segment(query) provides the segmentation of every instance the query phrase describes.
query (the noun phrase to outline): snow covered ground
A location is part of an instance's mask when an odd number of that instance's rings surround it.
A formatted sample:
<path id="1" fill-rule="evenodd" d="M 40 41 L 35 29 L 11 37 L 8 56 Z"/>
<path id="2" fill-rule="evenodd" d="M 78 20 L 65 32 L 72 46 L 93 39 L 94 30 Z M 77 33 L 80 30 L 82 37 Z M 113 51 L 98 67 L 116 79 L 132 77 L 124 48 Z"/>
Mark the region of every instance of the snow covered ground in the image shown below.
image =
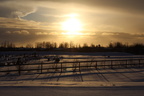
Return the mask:
<path id="1" fill-rule="evenodd" d="M 16 73 L 5 74 L 7 73 L 0 73 L 0 86 L 86 86 L 93 87 L 102 86 L 100 87 L 107 86 L 144 86 L 144 68 L 126 68 L 112 69 L 108 68 L 110 69 L 90 69 L 86 71 L 66 72 L 52 72 L 54 73 L 45 72 L 41 74 L 32 72 L 26 72 L 21 75 L 19 75 L 15 72 Z M 104 53 L 105 52 L 91 53 L 72 53 L 64 52 L 66 53 L 58 52 L 59 53 L 53 52 L 36 52 L 41 56 L 60 56 L 64 58 L 61 62 L 72 61 L 77 61 L 94 60 L 92 59 L 100 60 L 119 59 L 140 58 L 144 58 L 144 56 L 141 55 L 141 56 L 134 55 L 127 53 L 112 52 L 108 52 Z M 30 52 L 2 52 L 1 55 L 3 54 L 8 55 L 17 55 L 17 56 L 21 54 L 31 54 L 34 52 L 28 53 Z M 43 59 L 43 58 L 39 61 L 48 62 L 47 59 Z M 34 61 L 32 62 L 36 62 L 38 61 Z M 49 61 L 52 62 L 54 61 Z"/>
<path id="2" fill-rule="evenodd" d="M 144 87 L 144 67 L 139 68 L 139 67 L 133 68 L 135 67 L 125 68 L 113 68 L 115 69 L 107 68 L 101 68 L 97 69 L 93 68 L 90 67 L 88 70 L 84 71 L 74 71 L 70 72 L 70 68 L 65 71 L 61 72 L 51 72 L 51 73 L 46 71 L 42 73 L 33 71 L 28 71 L 24 72 L 20 75 L 16 72 L 4 73 L 6 72 L 0 72 L 0 96 L 89 96 L 87 95 L 94 96 L 143 96 L 144 92 L 143 93 Z M 112 60 L 119 59 L 117 60 L 130 59 L 143 59 L 144 57 L 144 56 L 140 56 L 134 55 L 127 53 L 112 52 L 108 52 L 104 53 L 105 52 L 91 53 L 79 53 L 57 52 L 59 53 L 53 52 L 37 52 L 37 54 L 41 57 L 43 57 L 39 60 L 30 60 L 29 63 L 33 63 L 44 62 L 44 63 L 51 62 L 55 62 L 53 61 L 49 61 L 45 58 L 44 57 L 47 56 L 56 56 L 63 57 L 63 59 L 59 62 L 80 61 L 84 61 L 89 60 L 87 61 L 98 60 Z M 6 60 L 17 60 L 17 55 L 19 58 L 23 54 L 33 54 L 33 52 L 1 52 L 0 55 L 2 56 L 0 60 L 2 62 Z M 0 70 L 6 69 L 5 68 L 5 67 L 1 67 Z M 7 58 L 8 55 L 9 59 L 5 59 L 4 60 L 5 56 Z M 5 54 L 4 59 L 3 57 Z"/>
<path id="3" fill-rule="evenodd" d="M 95 70 L 91 70 L 84 72 L 79 72 L 57 73 L 53 73 L 35 74 L 30 74 L 20 75 L 20 76 L 15 74 L 11 74 L 0 76 L 0 85 L 5 86 L 10 86 L 8 85 L 15 86 L 21 86 L 19 85 L 30 86 L 28 85 L 33 86 L 65 86 L 93 86 L 91 87 L 98 86 L 144 86 L 144 68 L 131 68 L 129 69 L 113 69 Z"/>

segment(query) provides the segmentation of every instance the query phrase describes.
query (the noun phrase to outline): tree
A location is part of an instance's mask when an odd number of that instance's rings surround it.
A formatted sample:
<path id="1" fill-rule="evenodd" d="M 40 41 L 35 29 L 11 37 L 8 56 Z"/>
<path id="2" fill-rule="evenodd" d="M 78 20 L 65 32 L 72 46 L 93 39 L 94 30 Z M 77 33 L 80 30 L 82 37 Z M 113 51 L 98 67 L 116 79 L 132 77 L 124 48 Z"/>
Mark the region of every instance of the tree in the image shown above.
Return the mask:
<path id="1" fill-rule="evenodd" d="M 59 46 L 59 48 L 64 48 L 64 47 L 63 43 L 60 43 Z"/>
<path id="2" fill-rule="evenodd" d="M 109 43 L 108 47 L 111 48 L 115 47 L 114 46 L 113 43 Z"/>
<path id="3" fill-rule="evenodd" d="M 84 43 L 83 46 L 83 48 L 88 48 L 89 47 L 87 43 Z"/>
<path id="4" fill-rule="evenodd" d="M 7 41 L 3 41 L 5 42 L 2 42 L 0 47 L 5 48 L 15 48 L 15 44 L 14 43 Z"/>
<path id="5" fill-rule="evenodd" d="M 70 44 L 70 48 L 75 48 L 75 46 L 73 42 L 70 42 L 69 46 Z"/>
<path id="6" fill-rule="evenodd" d="M 33 48 L 33 45 L 31 44 L 26 44 L 26 48 Z"/>
<path id="7" fill-rule="evenodd" d="M 93 43 L 89 46 L 93 48 L 96 47 Z"/>

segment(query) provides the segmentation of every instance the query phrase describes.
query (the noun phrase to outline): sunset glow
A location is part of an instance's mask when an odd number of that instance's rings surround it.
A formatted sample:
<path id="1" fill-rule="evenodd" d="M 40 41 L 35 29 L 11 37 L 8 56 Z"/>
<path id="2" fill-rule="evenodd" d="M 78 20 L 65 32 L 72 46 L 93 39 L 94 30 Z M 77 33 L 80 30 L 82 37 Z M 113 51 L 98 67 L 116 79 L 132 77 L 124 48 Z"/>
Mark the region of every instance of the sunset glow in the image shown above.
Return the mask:
<path id="1" fill-rule="evenodd" d="M 143 7 L 144 0 L 0 0 L 0 43 L 6 41 L 10 41 L 14 43 L 19 46 L 22 46 L 28 43 L 35 44 L 35 42 L 47 41 L 58 42 L 65 42 L 84 43 L 88 43 L 101 44 L 107 46 L 111 42 L 121 42 L 130 44 L 137 43 L 144 43 L 144 14 L 143 15 L 144 5 Z"/>
<path id="2" fill-rule="evenodd" d="M 81 35 L 80 31 L 84 30 L 82 28 L 82 24 L 78 18 L 75 17 L 78 15 L 74 14 L 70 14 L 69 16 L 68 14 L 69 18 L 67 20 L 62 23 L 62 30 L 66 31 L 67 32 L 62 34 L 73 35 Z"/>

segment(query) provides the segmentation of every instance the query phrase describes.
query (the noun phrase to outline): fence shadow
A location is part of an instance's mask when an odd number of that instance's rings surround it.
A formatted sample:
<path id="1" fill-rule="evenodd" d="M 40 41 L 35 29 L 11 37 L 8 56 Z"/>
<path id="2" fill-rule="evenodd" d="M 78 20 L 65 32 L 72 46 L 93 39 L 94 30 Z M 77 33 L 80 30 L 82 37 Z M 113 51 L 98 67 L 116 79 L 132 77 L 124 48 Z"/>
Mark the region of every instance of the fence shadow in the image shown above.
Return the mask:
<path id="1" fill-rule="evenodd" d="M 79 71 L 73 72 L 50 72 L 52 73 L 46 72 L 41 73 L 25 74 L 21 75 L 15 74 L 9 74 L 0 76 L 0 77 L 4 79 L 0 79 L 0 81 L 22 81 L 33 80 L 31 81 L 38 80 L 47 80 L 51 81 L 53 79 L 58 82 L 60 79 L 65 78 L 79 78 L 79 80 L 77 80 L 83 82 L 84 80 L 83 81 L 83 76 L 94 75 L 102 75 L 104 79 L 108 82 L 110 81 L 103 75 L 119 74 L 123 74 L 124 75 L 126 73 L 131 73 L 129 74 L 138 73 L 144 74 L 144 72 L 143 68 L 136 68 L 139 70 L 135 70 L 135 71 L 130 68 L 129 69 L 131 70 L 126 71 L 120 71 L 106 72 L 108 71 L 102 72 L 105 70 L 118 70 L 116 69 L 103 69 L 91 71 L 89 70 L 88 72 L 88 70 L 84 72 Z M 132 81 L 133 81 L 139 82 L 144 81 L 144 79 L 134 80 L 133 80 L 129 77 L 126 77 L 126 75 L 124 76 Z M 121 69 L 124 70 L 126 69 Z M 50 75 L 48 76 L 45 75 Z"/>

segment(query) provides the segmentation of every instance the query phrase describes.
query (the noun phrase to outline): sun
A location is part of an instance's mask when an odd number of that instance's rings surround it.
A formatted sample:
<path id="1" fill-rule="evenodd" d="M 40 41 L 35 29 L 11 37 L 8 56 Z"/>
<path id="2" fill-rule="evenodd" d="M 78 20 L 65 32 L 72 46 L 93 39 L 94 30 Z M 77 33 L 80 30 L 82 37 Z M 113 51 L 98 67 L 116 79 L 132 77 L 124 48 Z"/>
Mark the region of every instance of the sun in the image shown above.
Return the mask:
<path id="1" fill-rule="evenodd" d="M 82 28 L 80 21 L 78 19 L 74 18 L 69 18 L 69 19 L 64 22 L 63 21 L 62 28 L 62 29 L 70 32 L 74 32 L 81 31 L 82 30 L 81 26 Z"/>
<path id="2" fill-rule="evenodd" d="M 67 21 L 62 22 L 62 30 L 66 31 L 67 32 L 63 34 L 72 35 L 80 35 L 81 34 L 80 31 L 82 31 L 82 24 L 78 18 L 75 17 L 78 15 L 74 14 L 67 15 L 70 17 L 66 20 Z"/>

